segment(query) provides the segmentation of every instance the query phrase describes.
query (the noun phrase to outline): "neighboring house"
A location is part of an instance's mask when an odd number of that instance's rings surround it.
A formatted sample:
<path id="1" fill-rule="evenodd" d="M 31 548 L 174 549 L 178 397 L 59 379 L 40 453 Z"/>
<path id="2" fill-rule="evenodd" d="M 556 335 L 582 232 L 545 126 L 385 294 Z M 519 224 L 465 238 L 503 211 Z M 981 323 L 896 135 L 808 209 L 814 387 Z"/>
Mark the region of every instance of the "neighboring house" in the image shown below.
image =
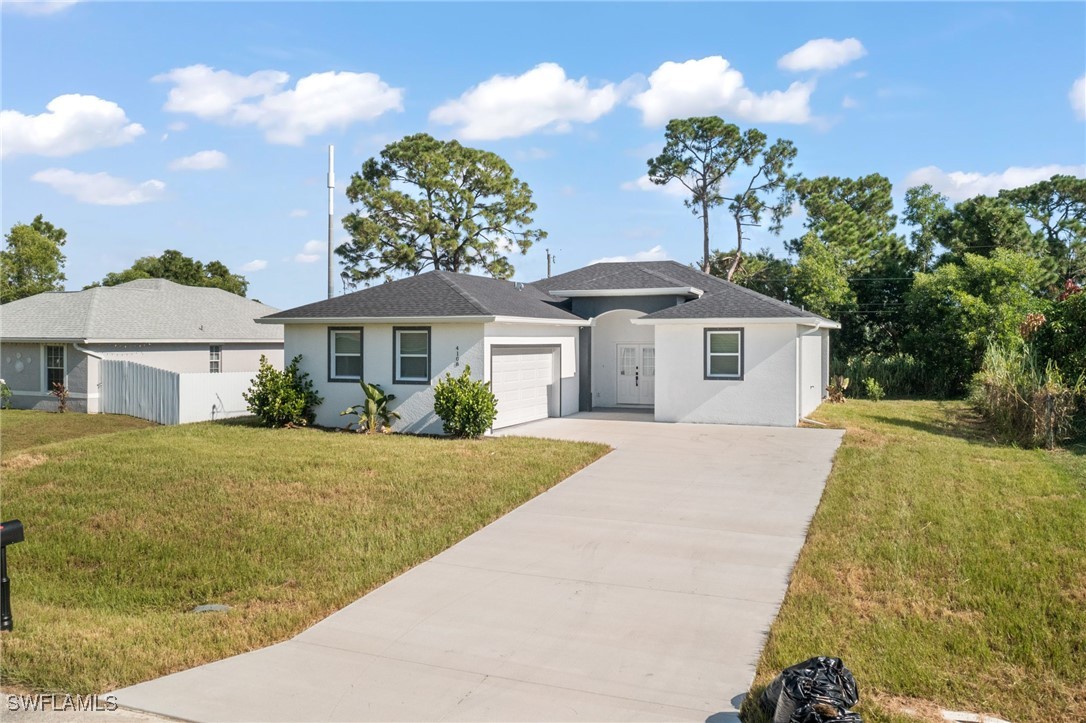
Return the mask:
<path id="1" fill-rule="evenodd" d="M 27 409 L 56 409 L 56 400 L 49 394 L 55 381 L 69 389 L 71 410 L 92 413 L 102 411 L 103 390 L 103 365 L 110 361 L 127 361 L 175 373 L 255 373 L 262 353 L 277 367 L 282 368 L 282 329 L 256 324 L 253 319 L 277 311 L 272 307 L 218 289 L 184 286 L 162 279 L 149 279 L 73 292 L 46 292 L 0 306 L 0 375 L 13 391 L 11 407 Z"/>
<path id="2" fill-rule="evenodd" d="M 657 421 L 793 426 L 820 403 L 829 377 L 829 331 L 840 324 L 675 262 L 602 263 L 529 284 L 440 271 L 425 273 L 271 315 L 258 322 L 284 325 L 286 357 L 302 354 L 302 364 L 324 399 L 316 421 L 329 427 L 344 424 L 338 412 L 361 401 L 360 377 L 398 396 L 393 406 L 403 416 L 396 428 L 413 432 L 441 432 L 441 421 L 434 415 L 432 385 L 448 372 L 457 375 L 470 364 L 473 376 L 490 382 L 499 402 L 495 429 L 541 418 L 603 408 L 652 408 Z"/>

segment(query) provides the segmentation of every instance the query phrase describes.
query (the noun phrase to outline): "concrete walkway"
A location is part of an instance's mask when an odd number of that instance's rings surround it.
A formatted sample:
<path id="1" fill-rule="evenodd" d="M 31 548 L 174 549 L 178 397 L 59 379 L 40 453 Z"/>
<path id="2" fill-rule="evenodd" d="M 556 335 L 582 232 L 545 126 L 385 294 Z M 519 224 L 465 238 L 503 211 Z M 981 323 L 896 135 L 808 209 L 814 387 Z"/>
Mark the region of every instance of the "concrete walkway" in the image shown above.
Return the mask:
<path id="1" fill-rule="evenodd" d="M 765 635 L 778 609 L 841 437 L 839 431 L 653 423 L 613 414 L 603 420 L 586 415 L 527 424 L 504 433 L 605 442 L 615 451 L 494 523 L 284 643 L 117 691 L 122 706 L 189 720 L 210 721 L 518 720 L 736 720 L 735 707 L 750 684 Z"/>

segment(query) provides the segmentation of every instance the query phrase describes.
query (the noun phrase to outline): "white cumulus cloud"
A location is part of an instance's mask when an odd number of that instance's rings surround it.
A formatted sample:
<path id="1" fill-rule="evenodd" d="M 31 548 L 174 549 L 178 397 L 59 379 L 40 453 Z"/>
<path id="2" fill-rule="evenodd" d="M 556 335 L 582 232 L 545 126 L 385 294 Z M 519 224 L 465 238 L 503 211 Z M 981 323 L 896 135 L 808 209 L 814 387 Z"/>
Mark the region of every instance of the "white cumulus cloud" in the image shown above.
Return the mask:
<path id="1" fill-rule="evenodd" d="M 294 261 L 298 263 L 313 263 L 321 259 L 327 248 L 327 241 L 311 240 L 305 243 L 302 251 L 294 256 Z"/>
<path id="2" fill-rule="evenodd" d="M 163 196 L 166 187 L 164 182 L 153 179 L 141 182 L 135 182 L 112 176 L 104 172 L 94 173 L 77 172 L 62 168 L 52 168 L 37 172 L 31 177 L 33 181 L 45 184 L 62 194 L 74 197 L 79 202 L 97 205 L 118 206 L 141 204 L 158 200 Z"/>
<path id="3" fill-rule="evenodd" d="M 794 72 L 817 70 L 831 70 L 845 65 L 865 56 L 867 52 L 862 43 L 857 38 L 847 38 L 839 41 L 829 38 L 818 38 L 810 41 L 781 57 L 778 61 L 778 68 Z"/>
<path id="4" fill-rule="evenodd" d="M 656 245 L 649 249 L 637 252 L 631 255 L 623 255 L 599 258 L 589 262 L 589 265 L 597 263 L 629 262 L 656 261 L 668 260 L 669 256 L 661 245 Z"/>
<path id="5" fill-rule="evenodd" d="M 620 100 L 621 92 L 615 84 L 607 84 L 592 89 L 587 78 L 567 78 L 564 68 L 556 63 L 542 63 L 519 76 L 496 75 L 466 91 L 458 98 L 444 103 L 431 111 L 429 118 L 433 123 L 456 126 L 457 135 L 468 140 L 491 140 L 522 136 L 542 130 L 569 132 L 572 123 L 590 123 L 611 111 Z"/>
<path id="6" fill-rule="evenodd" d="M 1086 120 L 1086 74 L 1076 80 L 1071 87 L 1069 94 L 1069 99 L 1077 118 L 1081 120 Z"/>
<path id="7" fill-rule="evenodd" d="M 322 133 L 331 128 L 344 128 L 355 122 L 374 119 L 388 112 L 402 110 L 403 89 L 390 87 L 377 74 L 332 71 L 312 74 L 299 79 L 293 88 L 286 88 L 291 76 L 281 71 L 263 70 L 244 76 L 198 64 L 180 68 L 155 76 L 152 80 L 171 84 L 164 110 L 192 114 L 202 119 L 232 125 L 252 125 L 262 130 L 270 143 L 300 146 L 307 137 Z"/>
<path id="8" fill-rule="evenodd" d="M 46 112 L 36 115 L 27 115 L 15 110 L 0 110 L 0 156 L 31 154 L 47 156 L 66 156 L 96 148 L 117 146 L 132 142 L 146 131 L 141 124 L 130 122 L 124 110 L 117 104 L 92 95 L 68 94 L 57 96 L 46 105 Z"/>
<path id="9" fill-rule="evenodd" d="M 650 126 L 661 125 L 674 118 L 713 114 L 720 114 L 748 122 L 806 123 L 811 120 L 809 100 L 815 86 L 813 82 L 794 82 L 784 91 L 776 90 L 758 94 L 746 87 L 743 75 L 721 56 L 711 56 L 680 63 L 669 61 L 662 64 L 648 76 L 648 88 L 631 99 L 630 104 L 641 111 L 643 122 Z"/>
<path id="10" fill-rule="evenodd" d="M 268 264 L 267 260 L 259 259 L 255 259 L 242 265 L 240 270 L 243 272 L 253 272 L 262 270 L 266 268 Z"/>
<path id="11" fill-rule="evenodd" d="M 305 209 L 293 209 L 288 214 L 290 218 L 302 218 L 308 216 L 309 211 Z"/>
<path id="12" fill-rule="evenodd" d="M 638 191 L 659 192 L 668 195 L 681 197 L 689 195 L 689 191 L 677 180 L 673 179 L 666 184 L 660 185 L 652 182 L 647 173 L 634 180 L 621 183 L 620 189 L 627 191 Z"/>
<path id="13" fill-rule="evenodd" d="M 1037 167 L 1010 167 L 1001 172 L 984 174 L 976 172 L 968 172 L 958 171 L 946 172 L 936 166 L 929 166 L 918 169 L 908 174 L 904 182 L 906 187 L 912 187 L 928 183 L 937 191 L 944 194 L 953 201 L 960 201 L 979 195 L 993 195 L 1004 189 L 1012 189 L 1030 185 L 1049 178 L 1055 174 L 1086 177 L 1086 165 L 1067 165 L 1051 164 Z"/>
<path id="14" fill-rule="evenodd" d="M 204 150 L 194 154 L 176 159 L 169 164 L 170 170 L 187 170 L 194 171 L 211 170 L 225 168 L 228 164 L 228 158 L 223 152 L 216 150 Z"/>

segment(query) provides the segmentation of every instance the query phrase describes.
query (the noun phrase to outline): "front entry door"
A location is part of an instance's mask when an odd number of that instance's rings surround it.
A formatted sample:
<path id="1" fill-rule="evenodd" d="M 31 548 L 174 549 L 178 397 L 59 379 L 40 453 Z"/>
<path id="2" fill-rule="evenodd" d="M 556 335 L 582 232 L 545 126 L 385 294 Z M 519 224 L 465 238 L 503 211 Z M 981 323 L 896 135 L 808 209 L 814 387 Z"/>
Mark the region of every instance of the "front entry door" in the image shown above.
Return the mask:
<path id="1" fill-rule="evenodd" d="M 617 364 L 617 404 L 654 405 L 655 361 L 654 346 L 647 344 L 619 344 L 617 348 L 618 359 Z"/>

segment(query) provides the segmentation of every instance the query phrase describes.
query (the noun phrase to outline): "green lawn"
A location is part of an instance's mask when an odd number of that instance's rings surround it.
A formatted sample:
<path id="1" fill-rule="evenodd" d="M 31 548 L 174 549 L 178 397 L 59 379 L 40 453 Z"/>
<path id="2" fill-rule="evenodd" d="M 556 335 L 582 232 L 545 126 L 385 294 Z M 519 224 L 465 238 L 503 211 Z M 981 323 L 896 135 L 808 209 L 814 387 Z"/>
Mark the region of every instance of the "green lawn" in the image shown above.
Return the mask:
<path id="1" fill-rule="evenodd" d="M 4 439 L 26 439 L 30 428 L 62 421 L 58 434 L 71 441 L 32 447 L 4 462 L 3 515 L 23 520 L 28 540 L 8 551 L 16 631 L 2 636 L 2 682 L 6 688 L 87 693 L 105 691 L 283 640 L 471 533 L 603 455 L 605 446 L 516 438 L 465 441 L 405 436 L 367 436 L 311 430 L 272 430 L 227 423 L 158 427 L 81 439 L 69 419 L 82 419 L 89 430 L 102 424 L 103 417 L 3 411 L 0 416 Z M 229 613 L 191 614 L 189 609 L 203 603 L 231 604 Z"/>
<path id="2" fill-rule="evenodd" d="M 27 449 L 55 442 L 136 429 L 155 427 L 154 423 L 133 417 L 121 415 L 90 415 L 74 413 L 63 414 L 21 410 L 3 410 L 0 414 L 0 455 L 6 458 L 16 455 Z"/>
<path id="3" fill-rule="evenodd" d="M 997 446 L 986 439 L 964 403 L 885 401 L 878 403 L 851 400 L 845 405 L 823 405 L 816 418 L 848 430 L 759 666 L 756 693 L 782 668 L 816 654 L 841 656 L 858 678 L 865 721 L 906 721 L 901 707 L 923 708 L 925 704 L 991 714 L 1017 722 L 1086 720 L 1086 448 L 1052 452 Z"/>

